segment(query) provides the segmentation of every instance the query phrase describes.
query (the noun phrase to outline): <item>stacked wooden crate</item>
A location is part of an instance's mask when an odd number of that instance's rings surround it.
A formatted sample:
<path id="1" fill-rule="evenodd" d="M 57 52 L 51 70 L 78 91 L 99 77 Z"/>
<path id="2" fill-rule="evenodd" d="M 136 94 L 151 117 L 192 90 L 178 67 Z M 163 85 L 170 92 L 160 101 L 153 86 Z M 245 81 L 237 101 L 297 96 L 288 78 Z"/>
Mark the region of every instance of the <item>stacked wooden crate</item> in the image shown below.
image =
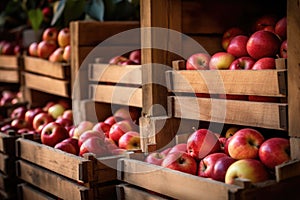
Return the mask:
<path id="1" fill-rule="evenodd" d="M 9 84 L 20 84 L 20 57 L 15 55 L 1 55 L 0 58 L 0 82 L 6 83 Z"/>

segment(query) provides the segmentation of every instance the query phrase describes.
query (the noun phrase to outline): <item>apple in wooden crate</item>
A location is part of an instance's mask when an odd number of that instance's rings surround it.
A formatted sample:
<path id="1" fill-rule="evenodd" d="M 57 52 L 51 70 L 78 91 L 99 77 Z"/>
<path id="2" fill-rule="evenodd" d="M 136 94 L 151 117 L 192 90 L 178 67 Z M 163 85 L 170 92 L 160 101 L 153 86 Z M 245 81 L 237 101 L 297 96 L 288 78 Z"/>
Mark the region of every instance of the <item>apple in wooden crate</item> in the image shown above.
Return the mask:
<path id="1" fill-rule="evenodd" d="M 125 133 L 119 138 L 118 145 L 118 147 L 123 149 L 130 150 L 139 150 L 141 149 L 140 144 L 140 136 L 139 132 L 135 131 L 129 131 Z"/>
<path id="2" fill-rule="evenodd" d="M 218 152 L 214 153 L 212 153 L 206 156 L 201 160 L 200 161 L 198 167 L 198 176 L 202 177 L 211 178 L 212 178 L 212 174 L 213 172 L 214 166 L 217 160 L 223 157 L 228 157 L 228 155 L 224 153 Z"/>
<path id="3" fill-rule="evenodd" d="M 232 54 L 225 52 L 217 52 L 212 55 L 209 64 L 209 69 L 214 70 L 216 70 L 229 69 L 229 68 L 231 64 L 235 59 L 235 58 Z"/>
<path id="4" fill-rule="evenodd" d="M 288 49 L 287 40 L 284 40 L 281 44 L 280 49 L 280 53 L 279 54 L 281 58 L 287 58 L 288 54 L 287 51 L 288 53 Z"/>
<path id="5" fill-rule="evenodd" d="M 42 40 L 45 41 L 51 41 L 56 43 L 59 31 L 58 30 L 56 27 L 49 27 L 45 29 L 42 34 Z"/>
<path id="6" fill-rule="evenodd" d="M 38 43 L 37 52 L 38 57 L 45 59 L 48 59 L 51 54 L 56 50 L 57 46 L 55 42 L 51 41 L 42 41 Z"/>
<path id="7" fill-rule="evenodd" d="M 233 37 L 237 36 L 238 35 L 244 35 L 245 33 L 246 32 L 239 27 L 230 27 L 232 28 L 228 28 L 223 34 L 221 44 L 224 50 L 227 50 L 227 48 L 229 44 Z"/>
<path id="8" fill-rule="evenodd" d="M 70 31 L 68 27 L 66 27 L 62 28 L 61 30 L 59 30 L 57 38 L 58 45 L 63 48 L 67 46 L 68 45 L 70 45 L 70 39 L 71 35 Z"/>
<path id="9" fill-rule="evenodd" d="M 259 70 L 270 69 L 274 69 L 276 68 L 275 59 L 272 57 L 265 57 L 258 59 L 253 65 L 252 70 Z"/>
<path id="10" fill-rule="evenodd" d="M 267 14 L 262 16 L 261 16 L 256 19 L 252 25 L 252 30 L 253 32 L 261 30 L 269 29 L 270 31 L 270 27 L 272 27 L 274 31 L 275 26 L 277 22 L 277 17 L 275 15 Z"/>
<path id="11" fill-rule="evenodd" d="M 34 117 L 32 124 L 34 129 L 37 133 L 41 133 L 44 127 L 51 122 L 55 121 L 54 120 L 53 118 L 50 114 L 43 112 L 42 112 L 38 114 Z"/>
<path id="12" fill-rule="evenodd" d="M 248 36 L 244 35 L 238 35 L 234 37 L 233 37 L 230 42 L 227 48 L 227 52 L 236 57 L 239 57 L 248 56 L 248 53 L 246 48 L 247 42 L 249 38 Z"/>
<path id="13" fill-rule="evenodd" d="M 256 61 L 252 58 L 248 56 L 242 56 L 244 57 L 240 57 L 236 59 L 230 64 L 229 69 L 232 70 L 248 70 L 252 69 L 253 66 Z"/>
<path id="14" fill-rule="evenodd" d="M 55 122 L 49 122 L 49 123 L 45 125 L 41 132 L 41 140 L 42 144 L 44 144 L 53 147 L 58 143 L 69 137 L 69 135 L 66 129 L 61 125 Z"/>
<path id="15" fill-rule="evenodd" d="M 84 132 L 79 136 L 78 140 L 78 144 L 79 148 L 81 146 L 83 142 L 92 137 L 98 137 L 104 140 L 105 136 L 103 132 L 101 132 L 94 130 L 88 130 Z"/>
<path id="16" fill-rule="evenodd" d="M 225 177 L 227 170 L 231 164 L 235 162 L 236 160 L 229 156 L 225 156 L 220 158 L 215 162 L 212 173 L 211 178 L 215 180 L 224 182 L 225 181 Z"/>
<path id="17" fill-rule="evenodd" d="M 121 136 L 125 134 L 126 132 L 131 131 L 135 131 L 136 127 L 134 126 L 136 126 L 132 121 L 128 120 L 124 120 L 117 122 L 111 126 L 109 133 L 109 138 L 113 140 L 117 145 Z"/>
<path id="18" fill-rule="evenodd" d="M 287 17 L 285 16 L 283 17 L 276 22 L 275 26 L 274 31 L 281 39 L 281 40 L 285 40 L 287 37 Z"/>
<path id="19" fill-rule="evenodd" d="M 189 70 L 208 70 L 209 68 L 209 62 L 211 58 L 211 56 L 207 53 L 195 53 L 188 58 L 186 62 L 186 69 Z"/>

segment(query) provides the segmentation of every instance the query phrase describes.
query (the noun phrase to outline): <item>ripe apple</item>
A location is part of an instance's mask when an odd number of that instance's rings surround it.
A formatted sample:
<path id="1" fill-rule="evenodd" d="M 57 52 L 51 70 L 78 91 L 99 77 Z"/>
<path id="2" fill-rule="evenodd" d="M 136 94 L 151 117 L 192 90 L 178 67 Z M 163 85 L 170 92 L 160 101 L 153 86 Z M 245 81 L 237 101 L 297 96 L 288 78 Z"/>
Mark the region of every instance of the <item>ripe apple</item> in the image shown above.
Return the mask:
<path id="1" fill-rule="evenodd" d="M 95 136 L 96 137 L 91 137 L 84 141 L 80 147 L 79 156 L 83 156 L 86 153 L 94 153 L 96 157 L 106 156 L 110 154 L 110 153 L 106 147 L 104 140 L 99 137 Z"/>
<path id="2" fill-rule="evenodd" d="M 125 149 L 128 150 L 139 150 L 141 148 L 140 145 L 140 134 L 138 132 L 134 131 L 129 131 L 125 133 L 119 138 L 118 144 L 119 148 Z"/>
<path id="3" fill-rule="evenodd" d="M 78 145 L 78 139 L 74 138 L 71 138 L 69 137 L 61 141 L 63 144 L 63 142 L 72 144 L 75 149 L 75 155 L 79 155 L 79 149 L 80 149 Z"/>
<path id="4" fill-rule="evenodd" d="M 105 136 L 102 132 L 100 132 L 93 130 L 88 130 L 84 132 L 79 136 L 78 141 L 78 146 L 80 147 L 84 141 L 91 137 L 98 137 L 104 140 Z"/>
<path id="5" fill-rule="evenodd" d="M 23 106 L 19 106 L 21 107 L 18 107 L 14 109 L 13 110 L 10 115 L 11 119 L 25 119 L 25 113 L 27 112 L 27 108 Z"/>
<path id="6" fill-rule="evenodd" d="M 28 128 L 28 124 L 25 120 L 24 118 L 15 118 L 17 119 L 13 119 L 11 122 L 11 127 L 12 127 L 18 130 L 18 129 L 27 128 Z"/>
<path id="7" fill-rule="evenodd" d="M 42 38 L 43 41 L 51 41 L 55 43 L 56 43 L 58 35 L 58 29 L 54 27 L 49 27 L 47 28 L 43 31 Z"/>
<path id="8" fill-rule="evenodd" d="M 42 107 L 43 111 L 48 112 L 48 109 L 52 106 L 56 104 L 56 102 L 52 101 L 48 101 L 44 107 L 43 108 Z"/>
<path id="9" fill-rule="evenodd" d="M 65 109 L 61 104 L 57 103 L 49 107 L 48 112 L 49 116 L 50 115 L 55 119 L 56 119 L 60 116 L 62 116 L 65 110 Z"/>
<path id="10" fill-rule="evenodd" d="M 60 47 L 56 49 L 55 50 L 53 53 L 51 53 L 48 59 L 50 62 L 62 62 L 64 61 L 63 56 L 64 52 L 64 48 Z"/>
<path id="11" fill-rule="evenodd" d="M 213 169 L 211 177 L 212 179 L 224 182 L 225 181 L 225 177 L 227 170 L 231 164 L 235 162 L 236 160 L 229 156 L 225 156 L 220 158 L 215 162 Z"/>
<path id="12" fill-rule="evenodd" d="M 140 114 L 140 110 L 138 108 L 134 107 L 122 107 L 118 109 L 114 112 L 113 116 L 117 118 L 132 120 L 134 122 L 138 121 Z"/>
<path id="13" fill-rule="evenodd" d="M 131 52 L 130 52 L 129 56 L 129 60 L 133 61 L 135 64 L 141 64 L 141 50 L 139 49 L 140 50 L 135 50 Z"/>
<path id="14" fill-rule="evenodd" d="M 247 56 L 242 56 L 244 57 L 240 57 L 234 60 L 231 64 L 229 68 L 231 70 L 248 70 L 252 69 L 253 66 L 256 61 L 251 57 Z"/>
<path id="15" fill-rule="evenodd" d="M 63 60 L 66 62 L 70 62 L 71 56 L 71 47 L 72 46 L 68 45 L 64 47 L 63 56 Z"/>
<path id="16" fill-rule="evenodd" d="M 73 111 L 71 109 L 67 109 L 66 111 L 65 109 L 62 115 L 62 118 L 68 119 L 73 122 Z"/>
<path id="17" fill-rule="evenodd" d="M 2 46 L 1 50 L 2 54 L 7 55 L 13 55 L 14 53 L 14 46 L 11 42 L 7 42 Z"/>
<path id="18" fill-rule="evenodd" d="M 75 155 L 79 155 L 77 153 L 77 151 L 74 146 L 70 143 L 69 142 L 65 142 L 61 141 L 62 142 L 58 142 L 54 147 L 55 149 L 59 149 L 65 152 L 70 153 Z"/>
<path id="19" fill-rule="evenodd" d="M 236 161 L 229 166 L 226 173 L 225 178 L 225 183 L 228 184 L 233 184 L 235 178 L 239 178 L 248 179 L 253 183 L 260 182 L 268 180 L 269 176 L 269 175 L 266 169 L 262 163 L 258 160 L 254 159 L 242 159 Z"/>
<path id="20" fill-rule="evenodd" d="M 264 57 L 275 57 L 276 55 L 279 51 L 280 45 L 281 43 L 279 37 L 274 33 L 269 31 L 261 30 L 257 31 L 250 36 L 246 46 L 248 54 L 253 58 L 257 60 Z"/>
<path id="21" fill-rule="evenodd" d="M 66 28 L 62 28 L 58 33 L 57 40 L 59 46 L 63 48 L 67 46 L 68 45 L 70 45 L 70 31 L 68 27 L 64 27 Z"/>
<path id="22" fill-rule="evenodd" d="M 262 163 L 267 167 L 270 169 L 275 169 L 275 166 L 291 160 L 290 153 L 290 143 L 288 139 L 284 138 L 283 138 L 276 137 L 265 140 L 259 149 L 259 158 Z"/>
<path id="23" fill-rule="evenodd" d="M 186 64 L 186 69 L 189 70 L 208 70 L 209 68 L 209 62 L 211 58 L 211 56 L 207 53 L 197 53 L 192 55 L 187 59 Z"/>
<path id="24" fill-rule="evenodd" d="M 224 150 L 226 142 L 227 142 L 227 138 L 225 137 L 219 137 L 218 139 L 221 147 L 221 151 L 226 152 Z"/>
<path id="25" fill-rule="evenodd" d="M 285 40 L 287 36 L 287 20 L 286 16 L 284 17 L 283 17 L 277 21 L 277 23 L 275 25 L 274 32 L 282 39 L 280 40 Z"/>
<path id="26" fill-rule="evenodd" d="M 73 125 L 73 121 L 71 121 L 71 120 L 67 118 L 62 118 L 64 117 L 60 116 L 54 121 L 60 124 L 64 127 L 66 128 L 72 126 Z"/>
<path id="27" fill-rule="evenodd" d="M 43 144 L 54 147 L 56 144 L 60 142 L 69 137 L 67 130 L 61 125 L 55 122 L 49 122 L 49 123 L 45 125 L 41 132 L 41 140 L 42 144 Z"/>
<path id="28" fill-rule="evenodd" d="M 224 153 L 218 152 L 216 152 L 208 155 L 201 160 L 200 159 L 198 170 L 198 176 L 202 177 L 211 178 L 212 178 L 212 174 L 213 172 L 214 166 L 217 160 L 222 157 L 228 157 L 228 155 Z"/>
<path id="29" fill-rule="evenodd" d="M 110 125 L 106 123 L 101 121 L 101 122 L 96 123 L 93 127 L 92 130 L 98 131 L 102 133 L 105 133 L 103 134 L 107 137 L 109 137 L 109 131 L 111 127 Z"/>
<path id="30" fill-rule="evenodd" d="M 196 175 L 197 171 L 197 163 L 195 159 L 190 155 L 188 153 L 182 152 L 172 152 L 174 153 L 168 154 L 166 155 L 161 164 L 162 167 L 164 167 L 175 170 L 194 175 Z"/>
<path id="31" fill-rule="evenodd" d="M 112 116 L 107 117 L 104 121 L 104 123 L 109 124 L 111 126 L 117 122 L 123 120 L 123 118 Z"/>
<path id="32" fill-rule="evenodd" d="M 145 161 L 146 162 L 151 164 L 158 165 L 160 166 L 162 162 L 166 156 L 167 155 L 160 153 L 162 152 L 152 152 L 146 156 Z"/>
<path id="33" fill-rule="evenodd" d="M 230 42 L 227 48 L 227 52 L 231 54 L 236 57 L 239 57 L 248 56 L 248 53 L 246 48 L 247 42 L 249 38 L 248 36 L 244 35 L 238 35 L 234 37 L 233 37 Z"/>
<path id="34" fill-rule="evenodd" d="M 28 109 L 25 114 L 25 121 L 27 121 L 27 122 L 29 126 L 29 127 L 33 127 L 33 120 L 36 115 L 43 112 L 42 108 L 38 108 L 40 107 L 36 108 Z"/>
<path id="35" fill-rule="evenodd" d="M 254 64 L 252 68 L 252 70 L 258 70 L 271 69 L 275 69 L 276 67 L 275 59 L 271 57 L 264 57 L 259 59 L 254 63 Z"/>
<path id="36" fill-rule="evenodd" d="M 177 151 L 182 152 L 187 152 L 187 144 L 185 143 L 179 143 L 177 144 L 170 149 L 168 153 L 172 153 Z"/>
<path id="37" fill-rule="evenodd" d="M 218 52 L 214 54 L 211 57 L 209 64 L 209 69 L 213 70 L 218 69 L 218 70 L 225 69 L 229 69 L 229 68 L 231 64 L 235 59 L 235 58 L 232 54 L 225 52 Z"/>
<path id="38" fill-rule="evenodd" d="M 200 160 L 209 154 L 217 152 L 221 149 L 220 144 L 218 138 L 214 133 L 207 129 L 198 129 L 190 135 L 187 141 L 187 150 L 188 154 L 195 158 L 195 159 Z"/>
<path id="39" fill-rule="evenodd" d="M 92 129 L 94 125 L 95 124 L 90 121 L 81 121 L 74 129 L 73 137 L 77 138 L 78 139 L 80 135 L 84 132 L 88 130 L 92 130 Z"/>
<path id="40" fill-rule="evenodd" d="M 228 138 L 234 135 L 240 128 L 235 126 L 231 126 L 233 127 L 228 128 L 225 134 L 225 137 Z"/>
<path id="41" fill-rule="evenodd" d="M 134 125 L 131 121 L 127 120 L 124 120 L 117 122 L 111 126 L 109 133 L 109 138 L 113 140 L 117 145 L 121 136 L 126 132 L 131 131 L 135 131 Z"/>
<path id="42" fill-rule="evenodd" d="M 266 29 L 266 27 L 272 27 L 274 28 L 276 24 L 277 20 L 277 17 L 276 16 L 267 14 L 268 15 L 265 15 L 258 17 L 255 21 L 253 25 L 253 32 L 261 30 Z"/>
<path id="43" fill-rule="evenodd" d="M 238 35 L 242 35 L 246 33 L 239 27 L 232 27 L 228 29 L 227 28 L 223 34 L 221 43 L 224 50 L 226 51 L 229 44 L 232 38 Z"/>
<path id="44" fill-rule="evenodd" d="M 129 58 L 122 56 L 114 56 L 116 57 L 112 57 L 109 61 L 109 64 L 112 64 L 119 65 L 123 62 L 128 60 Z"/>
<path id="45" fill-rule="evenodd" d="M 239 130 L 231 137 L 231 138 L 228 144 L 228 152 L 231 157 L 235 159 L 244 159 L 249 158 L 253 159 L 258 158 L 258 152 L 259 148 L 264 141 L 264 138 L 262 134 L 258 131 L 254 129 L 250 128 L 243 128 Z"/>
<path id="46" fill-rule="evenodd" d="M 38 57 L 45 59 L 48 59 L 51 54 L 55 51 L 57 47 L 56 43 L 55 43 L 52 41 L 42 41 L 38 43 L 37 52 Z"/>
<path id="47" fill-rule="evenodd" d="M 29 45 L 28 50 L 28 52 L 30 56 L 32 56 L 37 57 L 38 55 L 37 51 L 38 47 L 38 42 L 33 42 Z"/>
<path id="48" fill-rule="evenodd" d="M 40 134 L 41 133 L 43 128 L 49 123 L 54 121 L 54 120 L 48 113 L 42 112 L 38 114 L 34 117 L 32 124 L 35 131 Z"/>
<path id="49" fill-rule="evenodd" d="M 280 50 L 280 57 L 283 58 L 287 58 L 287 51 L 288 49 L 287 40 L 285 40 L 281 43 Z"/>

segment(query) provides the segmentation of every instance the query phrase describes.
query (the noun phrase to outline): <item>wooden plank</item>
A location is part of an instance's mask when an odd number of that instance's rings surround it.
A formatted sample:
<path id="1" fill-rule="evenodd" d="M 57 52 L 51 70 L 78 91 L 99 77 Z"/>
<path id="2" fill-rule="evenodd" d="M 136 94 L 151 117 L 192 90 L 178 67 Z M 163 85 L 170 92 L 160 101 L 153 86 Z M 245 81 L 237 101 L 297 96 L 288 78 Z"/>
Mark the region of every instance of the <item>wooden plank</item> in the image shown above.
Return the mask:
<path id="1" fill-rule="evenodd" d="M 37 75 L 25 72 L 24 74 L 25 84 L 26 87 L 29 88 L 45 92 L 52 94 L 57 95 L 64 97 L 70 97 L 69 81 L 68 83 L 68 81 L 56 79 L 44 76 Z"/>
<path id="2" fill-rule="evenodd" d="M 176 52 L 181 50 L 181 34 L 173 34 L 168 31 L 163 32 L 159 31 L 151 31 L 148 29 L 144 29 L 141 34 L 142 59 L 143 69 L 142 67 L 143 91 L 143 113 L 150 116 L 160 116 L 164 114 L 164 111 L 167 107 L 167 90 L 165 86 L 165 80 L 164 73 L 171 65 L 172 61 L 178 59 L 180 52 Z M 170 30 L 181 31 L 181 0 L 144 0 L 140 2 L 141 28 L 156 27 L 166 28 L 166 30 Z M 154 105 L 161 105 L 159 106 L 152 106 Z"/>
<path id="3" fill-rule="evenodd" d="M 14 157 L 11 157 L 6 154 L 0 153 L 0 171 L 1 171 L 5 174 L 11 177 L 12 176 L 14 175 L 15 171 L 14 162 L 16 160 L 12 158 Z"/>
<path id="4" fill-rule="evenodd" d="M 290 137 L 290 144 L 291 158 L 296 159 L 300 159 L 300 150 L 299 152 L 300 146 L 300 138 L 298 137 Z"/>
<path id="5" fill-rule="evenodd" d="M 26 183 L 23 183 L 18 185 L 18 200 L 31 200 L 35 199 L 42 200 L 56 200 L 57 198 L 44 193 Z"/>
<path id="6" fill-rule="evenodd" d="M 119 161 L 118 179 L 126 182 L 143 188 L 149 190 L 177 199 L 229 199 L 229 194 L 237 192 L 241 187 L 234 185 L 226 184 L 221 182 L 192 175 L 154 165 L 141 161 L 130 159 L 120 159 Z M 186 185 L 183 190 L 182 182 Z"/>
<path id="7" fill-rule="evenodd" d="M 37 73 L 43 75 L 60 79 L 68 79 L 70 75 L 70 65 L 66 63 L 52 62 L 49 61 L 44 59 L 34 57 L 26 56 L 24 58 L 24 67 L 26 71 Z"/>
<path id="8" fill-rule="evenodd" d="M 136 87 L 117 86 L 107 85 L 102 85 L 90 84 L 90 90 L 89 98 L 94 100 L 98 102 L 102 102 L 115 104 L 119 104 L 129 106 L 142 107 L 142 88 Z"/>
<path id="9" fill-rule="evenodd" d="M 15 140 L 19 138 L 20 137 L 12 135 L 8 135 L 4 133 L 2 133 L 0 131 L 0 152 L 4 153 L 10 156 L 14 156 L 15 154 Z"/>
<path id="10" fill-rule="evenodd" d="M 18 173 L 17 176 L 24 181 L 29 183 L 60 198 L 65 199 L 93 199 L 93 193 L 92 189 L 87 188 L 73 181 L 72 181 L 50 171 L 29 163 L 25 161 L 19 160 L 18 159 L 17 163 L 17 169 Z"/>
<path id="11" fill-rule="evenodd" d="M 287 61 L 288 67 L 288 95 L 289 115 L 288 113 L 289 125 L 289 135 L 291 136 L 300 137 L 300 124 L 298 120 L 300 117 L 300 106 L 299 102 L 300 94 L 300 81 L 299 77 L 300 71 L 300 42 L 298 36 L 300 33 L 300 10 L 299 1 L 293 0 L 295 1 L 287 1 L 287 19 L 288 23 L 287 30 L 287 41 L 289 45 L 288 62 Z"/>
<path id="12" fill-rule="evenodd" d="M 10 69 L 16 69 L 20 68 L 18 66 L 18 57 L 13 55 L 0 55 L 0 67 L 2 67 Z"/>
<path id="13" fill-rule="evenodd" d="M 88 71 L 90 81 L 117 83 L 136 84 L 140 85 L 142 84 L 142 80 L 141 65 L 132 65 L 122 66 L 118 65 L 100 64 L 91 64 L 89 67 L 89 73 Z"/>
<path id="14" fill-rule="evenodd" d="M 93 167 L 92 162 L 82 157 L 76 156 L 48 146 L 29 140 L 20 138 L 16 141 L 17 147 L 17 155 L 18 157 L 36 164 L 40 166 L 69 178 L 78 181 L 89 182 L 94 180 L 93 173 Z M 34 154 L 31 152 L 35 152 Z"/>
<path id="15" fill-rule="evenodd" d="M 248 126 L 252 126 L 264 128 L 268 128 L 280 130 L 287 130 L 286 117 L 287 104 L 279 103 L 267 103 L 244 101 L 231 100 L 227 100 L 208 98 L 184 97 L 175 96 L 173 97 L 169 97 L 169 102 L 173 105 L 174 111 L 173 116 L 177 118 L 182 118 L 215 122 L 222 123 L 243 125 Z"/>
<path id="16" fill-rule="evenodd" d="M 286 180 L 290 178 L 300 176 L 300 160 L 292 160 L 287 162 L 276 166 L 275 168 L 276 176 L 276 181 L 279 182 Z"/>
<path id="17" fill-rule="evenodd" d="M 13 83 L 19 83 L 19 72 L 16 70 L 10 70 L 0 69 L 0 82 Z"/>
<path id="18" fill-rule="evenodd" d="M 185 70 L 181 70 L 177 71 L 166 71 L 167 85 L 169 89 L 173 92 L 199 93 L 218 94 L 252 95 L 264 96 L 285 97 L 286 93 L 285 70 L 215 70 L 203 70 L 199 71 Z"/>

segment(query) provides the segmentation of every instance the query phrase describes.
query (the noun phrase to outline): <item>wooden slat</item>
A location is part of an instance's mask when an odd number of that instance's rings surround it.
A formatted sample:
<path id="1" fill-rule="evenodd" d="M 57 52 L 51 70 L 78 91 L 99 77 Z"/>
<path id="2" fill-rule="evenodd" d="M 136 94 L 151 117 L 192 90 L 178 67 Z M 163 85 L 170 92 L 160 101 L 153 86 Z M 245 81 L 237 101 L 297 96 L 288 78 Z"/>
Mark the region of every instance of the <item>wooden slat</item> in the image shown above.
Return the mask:
<path id="1" fill-rule="evenodd" d="M 200 71 L 184 70 L 178 71 L 166 71 L 167 84 L 168 88 L 173 92 L 199 93 L 220 94 L 227 93 L 225 94 L 246 95 L 271 96 L 278 97 L 285 97 L 286 95 L 285 70 L 215 70 L 204 70 Z"/>
<path id="2" fill-rule="evenodd" d="M 288 115 L 289 121 L 289 135 L 291 136 L 300 137 L 300 124 L 298 119 L 300 118 L 300 106 L 299 102 L 300 96 L 300 80 L 299 76 L 300 72 L 300 42 L 298 38 L 300 31 L 300 10 L 299 1 L 293 0 L 295 1 L 287 1 L 288 12 L 287 13 L 287 19 L 288 23 L 287 30 L 287 41 L 289 46 L 288 61 L 287 60 L 288 68 L 288 93 L 289 117 Z M 299 159 L 300 157 L 295 157 Z"/>
<path id="3" fill-rule="evenodd" d="M 0 67 L 3 67 L 11 69 L 18 69 L 18 58 L 17 56 L 5 55 L 0 55 Z"/>
<path id="4" fill-rule="evenodd" d="M 0 171 L 1 171 L 5 174 L 9 176 L 12 176 L 15 172 L 14 163 L 15 159 L 13 157 L 9 156 L 6 154 L 0 153 Z"/>
<path id="5" fill-rule="evenodd" d="M 278 165 L 275 167 L 276 173 L 276 181 L 279 182 L 286 180 L 290 178 L 300 176 L 300 161 L 298 160 L 292 160 L 288 162 Z"/>
<path id="6" fill-rule="evenodd" d="M 56 200 L 57 198 L 50 196 L 42 192 L 37 189 L 33 188 L 33 187 L 26 183 L 23 183 L 18 185 L 18 200 L 36 200 L 34 199 L 41 200 Z"/>
<path id="7" fill-rule="evenodd" d="M 132 87 L 119 86 L 105 85 L 101 85 L 91 84 L 90 87 L 90 93 L 89 98 L 94 100 L 98 102 L 103 102 L 107 103 L 120 104 L 128 106 L 142 107 L 142 88 Z"/>
<path id="8" fill-rule="evenodd" d="M 27 56 L 25 56 L 24 59 L 24 67 L 26 71 L 28 71 L 56 78 L 61 79 L 66 79 L 69 77 L 70 65 L 65 63 L 53 62 L 51 62 L 47 60 L 39 58 Z"/>
<path id="9" fill-rule="evenodd" d="M 290 137 L 290 146 L 291 158 L 296 159 L 298 159 L 299 161 L 300 157 L 300 150 L 299 152 L 300 146 L 300 138 L 298 137 L 292 137 L 294 136 Z"/>
<path id="10" fill-rule="evenodd" d="M 18 136 L 14 136 L 5 134 L 0 132 L 0 152 L 4 153 L 8 155 L 13 156 L 15 155 L 15 140 L 18 139 Z"/>
<path id="11" fill-rule="evenodd" d="M 93 195 L 92 190 L 85 187 L 81 186 L 77 183 L 63 177 L 50 171 L 29 163 L 25 161 L 18 160 L 16 164 L 17 164 L 18 178 L 19 178 L 43 190 L 48 192 L 53 195 L 63 199 L 92 199 Z"/>
<path id="12" fill-rule="evenodd" d="M 184 173 L 154 165 L 141 161 L 130 159 L 120 159 L 119 162 L 118 179 L 137 186 L 177 199 L 229 199 L 229 193 L 239 192 L 237 191 L 242 188 L 235 185 L 231 185 L 216 181 Z M 183 190 L 183 182 L 185 186 Z"/>
<path id="13" fill-rule="evenodd" d="M 34 89 L 52 94 L 61 96 L 65 97 L 69 97 L 70 95 L 69 87 L 69 83 L 68 81 L 56 79 L 44 76 L 37 75 L 28 73 L 24 73 L 25 85 L 28 88 Z"/>
<path id="14" fill-rule="evenodd" d="M 264 128 L 270 128 L 280 130 L 287 130 L 286 117 L 287 104 L 268 103 L 254 102 L 231 100 L 214 99 L 206 98 L 184 97 L 178 97 L 169 97 L 169 103 L 173 105 L 173 116 L 178 118 L 182 118 L 199 120 L 222 123 L 235 124 L 248 126 L 252 126 Z"/>
<path id="15" fill-rule="evenodd" d="M 16 70 L 10 70 L 0 69 L 0 82 L 15 83 L 19 83 L 19 72 Z"/>
<path id="16" fill-rule="evenodd" d="M 78 181 L 88 182 L 94 180 L 93 173 L 93 167 L 92 162 L 84 158 L 70 154 L 54 148 L 26 139 L 21 138 L 16 141 L 17 147 L 17 155 L 18 157 L 31 162 L 55 172 L 71 179 Z"/>
<path id="17" fill-rule="evenodd" d="M 91 64 L 89 67 L 89 80 L 92 81 L 108 82 L 115 83 L 140 84 L 138 85 L 142 85 L 142 80 L 141 65 L 132 65 L 122 66 L 118 65 L 100 64 Z"/>

